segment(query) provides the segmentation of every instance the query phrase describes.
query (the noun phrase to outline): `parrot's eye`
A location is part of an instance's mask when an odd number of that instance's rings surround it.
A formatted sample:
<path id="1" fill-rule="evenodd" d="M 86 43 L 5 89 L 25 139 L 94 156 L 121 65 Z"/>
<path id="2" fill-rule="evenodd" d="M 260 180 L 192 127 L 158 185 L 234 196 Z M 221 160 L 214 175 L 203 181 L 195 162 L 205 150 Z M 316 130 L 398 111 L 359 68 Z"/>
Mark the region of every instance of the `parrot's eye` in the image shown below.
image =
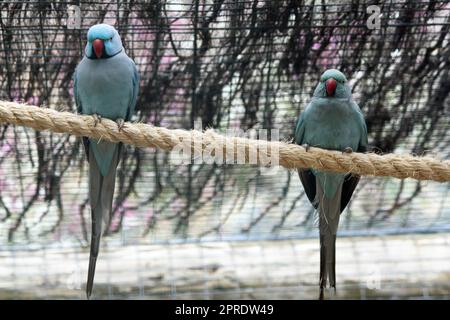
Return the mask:
<path id="1" fill-rule="evenodd" d="M 112 41 L 113 37 L 111 37 L 110 36 L 109 41 Z"/>

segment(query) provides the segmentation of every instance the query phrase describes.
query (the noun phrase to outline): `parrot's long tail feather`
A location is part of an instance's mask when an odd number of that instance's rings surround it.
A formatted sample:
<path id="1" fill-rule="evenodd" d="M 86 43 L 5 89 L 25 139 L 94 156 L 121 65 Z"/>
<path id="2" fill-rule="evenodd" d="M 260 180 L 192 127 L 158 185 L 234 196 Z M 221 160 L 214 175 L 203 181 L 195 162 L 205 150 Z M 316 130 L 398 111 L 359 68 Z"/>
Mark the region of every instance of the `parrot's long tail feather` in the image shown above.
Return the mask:
<path id="1" fill-rule="evenodd" d="M 89 300 L 90 296 L 91 298 L 92 288 L 94 285 L 95 266 L 97 262 L 98 250 L 98 248 L 100 244 L 100 239 L 94 240 L 94 237 L 92 237 L 91 242 L 91 251 L 89 255 L 89 263 L 88 278 L 86 286 L 86 296 Z M 95 251 L 94 247 L 97 246 L 96 250 Z"/>
<path id="2" fill-rule="evenodd" d="M 115 148 L 115 153 L 107 175 L 103 177 L 101 174 L 95 158 L 93 152 L 89 152 L 89 166 L 90 174 L 89 181 L 92 227 L 90 254 L 86 293 L 88 300 L 90 297 L 92 292 L 97 258 L 99 252 L 100 240 L 102 233 L 102 220 L 105 220 L 105 227 L 108 227 L 112 206 L 115 184 L 116 169 L 119 159 L 119 149 L 116 145 L 112 144 L 112 147 Z"/>
<path id="3" fill-rule="evenodd" d="M 87 299 L 90 299 L 91 293 L 92 293 L 93 283 L 95 272 L 96 263 L 97 257 L 91 256 L 90 257 L 89 264 L 88 277 L 86 289 L 86 293 Z"/>
<path id="4" fill-rule="evenodd" d="M 86 290 L 86 294 L 88 299 L 90 298 L 92 291 L 95 272 L 96 265 L 96 261 L 98 256 L 101 236 L 102 226 L 102 220 L 103 210 L 101 204 L 97 202 L 97 206 L 91 210 L 92 224 L 91 242 L 89 263 L 88 276 Z"/>
<path id="5" fill-rule="evenodd" d="M 328 280 L 331 288 L 336 288 L 335 261 L 335 251 L 336 235 L 329 234 L 327 235 L 321 235 L 320 238 L 320 287 L 321 289 L 325 288 Z"/>
<path id="6" fill-rule="evenodd" d="M 336 235 L 338 227 L 340 215 L 341 192 L 342 184 L 340 185 L 332 198 L 327 198 L 324 194 L 322 188 L 318 182 L 317 192 L 319 203 L 318 207 L 319 219 L 320 245 L 320 295 L 319 299 L 323 299 L 323 291 L 329 280 L 330 287 L 336 291 L 336 274 L 335 270 L 336 256 Z"/>

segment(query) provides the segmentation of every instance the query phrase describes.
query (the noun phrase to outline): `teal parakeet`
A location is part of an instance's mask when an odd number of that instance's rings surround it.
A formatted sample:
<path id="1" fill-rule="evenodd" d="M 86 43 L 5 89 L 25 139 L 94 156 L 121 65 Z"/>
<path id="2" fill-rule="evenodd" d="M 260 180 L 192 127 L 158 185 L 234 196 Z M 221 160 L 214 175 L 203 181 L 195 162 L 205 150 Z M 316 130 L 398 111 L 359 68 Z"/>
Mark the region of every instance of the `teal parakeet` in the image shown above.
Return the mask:
<path id="1" fill-rule="evenodd" d="M 99 24 L 91 27 L 87 34 L 87 42 L 84 53 L 84 57 L 75 70 L 74 79 L 74 94 L 78 113 L 95 116 L 96 121 L 101 121 L 102 117 L 117 121 L 120 129 L 124 121 L 129 121 L 134 111 L 138 94 L 139 84 L 139 74 L 134 62 L 126 54 L 119 35 L 115 28 L 106 24 Z M 102 219 L 107 227 L 110 221 L 115 184 L 116 170 L 120 157 L 122 147 L 121 143 L 114 143 L 92 139 L 84 137 L 83 142 L 89 166 L 89 197 L 91 209 L 92 228 L 89 267 L 86 291 L 88 299 L 91 294 L 102 229 Z"/>
<path id="2" fill-rule="evenodd" d="M 363 115 L 358 105 L 353 101 L 350 87 L 348 86 L 346 77 L 339 70 L 331 69 L 323 73 L 310 102 L 302 113 L 298 121 L 295 132 L 295 143 L 303 145 L 349 152 L 355 150 L 359 152 L 365 152 L 367 148 L 367 129 Z M 335 261 L 335 244 L 340 215 L 347 205 L 361 177 L 355 175 L 338 173 L 325 172 L 313 169 L 299 169 L 298 172 L 306 194 L 308 198 L 318 213 L 320 241 L 320 298 L 323 298 L 323 290 L 326 286 L 328 278 L 331 287 L 336 289 Z"/>

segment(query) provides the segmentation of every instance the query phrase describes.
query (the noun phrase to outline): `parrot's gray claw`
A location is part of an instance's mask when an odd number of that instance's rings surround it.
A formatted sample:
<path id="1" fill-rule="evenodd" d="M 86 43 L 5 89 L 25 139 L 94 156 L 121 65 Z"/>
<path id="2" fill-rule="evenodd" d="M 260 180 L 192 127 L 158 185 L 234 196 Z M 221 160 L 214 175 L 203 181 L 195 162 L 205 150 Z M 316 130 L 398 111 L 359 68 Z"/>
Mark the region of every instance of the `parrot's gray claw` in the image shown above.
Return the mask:
<path id="1" fill-rule="evenodd" d="M 117 122 L 119 132 L 121 131 L 125 124 L 125 123 L 124 119 L 120 118 L 116 120 L 116 124 Z"/>
<path id="2" fill-rule="evenodd" d="M 304 147 L 306 152 L 308 152 L 310 148 L 310 145 L 308 144 L 303 144 L 303 148 Z"/>
<path id="3" fill-rule="evenodd" d="M 324 300 L 324 292 L 323 288 L 320 288 L 319 300 Z"/>
<path id="4" fill-rule="evenodd" d="M 92 114 L 93 119 L 94 117 L 94 127 L 97 126 L 98 123 L 101 123 L 102 119 L 102 117 L 98 114 L 94 113 L 95 114 Z"/>
<path id="5" fill-rule="evenodd" d="M 343 151 L 342 153 L 347 153 L 348 154 L 353 153 L 353 151 L 351 147 L 346 147 Z"/>

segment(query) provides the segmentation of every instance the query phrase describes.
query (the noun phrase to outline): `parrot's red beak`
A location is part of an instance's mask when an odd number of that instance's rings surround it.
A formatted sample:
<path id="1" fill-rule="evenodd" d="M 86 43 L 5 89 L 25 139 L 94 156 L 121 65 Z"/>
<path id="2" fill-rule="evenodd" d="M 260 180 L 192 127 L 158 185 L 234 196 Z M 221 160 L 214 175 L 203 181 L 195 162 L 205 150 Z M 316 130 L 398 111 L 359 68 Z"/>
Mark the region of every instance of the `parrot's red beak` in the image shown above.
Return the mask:
<path id="1" fill-rule="evenodd" d="M 95 54 L 97 58 L 100 58 L 102 56 L 103 52 L 104 45 L 102 40 L 98 39 L 95 39 L 92 43 L 93 49 Z"/>
<path id="2" fill-rule="evenodd" d="M 334 96 L 335 91 L 337 86 L 337 83 L 335 79 L 331 78 L 325 82 L 326 91 L 328 96 Z"/>

